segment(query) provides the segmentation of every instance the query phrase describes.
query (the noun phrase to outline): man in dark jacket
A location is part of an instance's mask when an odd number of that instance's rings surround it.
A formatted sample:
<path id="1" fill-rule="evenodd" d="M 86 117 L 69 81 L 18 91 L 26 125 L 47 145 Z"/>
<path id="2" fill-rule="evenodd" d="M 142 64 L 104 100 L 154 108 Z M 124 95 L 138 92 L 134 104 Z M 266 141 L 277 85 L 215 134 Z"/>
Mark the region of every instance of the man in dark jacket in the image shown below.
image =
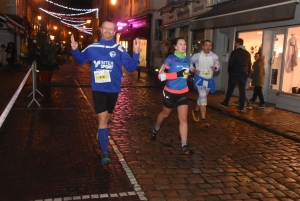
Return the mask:
<path id="1" fill-rule="evenodd" d="M 251 58 L 250 54 L 245 48 L 243 45 L 243 39 L 239 38 L 238 37 L 235 41 L 235 50 L 233 50 L 230 56 L 228 64 L 228 69 L 229 77 L 227 90 L 225 100 L 222 102 L 220 102 L 220 106 L 227 108 L 231 96 L 234 90 L 236 84 L 238 83 L 239 87 L 239 94 L 240 100 L 238 112 L 244 112 L 245 92 L 245 88 L 247 80 L 251 72 Z"/>

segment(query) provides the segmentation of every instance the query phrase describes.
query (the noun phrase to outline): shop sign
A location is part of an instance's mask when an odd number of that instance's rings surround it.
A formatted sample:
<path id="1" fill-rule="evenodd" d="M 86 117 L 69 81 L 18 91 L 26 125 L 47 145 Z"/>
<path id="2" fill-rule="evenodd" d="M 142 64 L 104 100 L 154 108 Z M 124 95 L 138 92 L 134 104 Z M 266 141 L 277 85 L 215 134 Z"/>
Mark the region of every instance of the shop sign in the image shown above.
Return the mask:
<path id="1" fill-rule="evenodd" d="M 18 34 L 23 35 L 25 34 L 25 28 L 14 21 L 7 17 L 6 20 L 8 29 Z"/>
<path id="2" fill-rule="evenodd" d="M 177 15 L 177 20 L 182 20 L 190 17 L 190 12 L 188 7 L 184 7 L 186 8 L 181 8 L 177 9 L 177 13 L 176 11 Z"/>
<path id="3" fill-rule="evenodd" d="M 193 2 L 192 5 L 192 12 L 191 16 L 194 16 L 202 14 L 208 11 L 209 10 L 208 8 L 209 4 L 208 6 L 208 1 L 206 0 L 200 0 L 200 2 L 198 3 Z"/>
<path id="4" fill-rule="evenodd" d="M 128 25 L 127 24 L 127 23 L 122 22 L 118 22 L 117 25 L 117 30 L 121 30 Z"/>
<path id="5" fill-rule="evenodd" d="M 171 22 L 173 22 L 177 20 L 176 17 L 175 13 L 165 13 L 163 16 L 163 24 L 167 24 Z"/>

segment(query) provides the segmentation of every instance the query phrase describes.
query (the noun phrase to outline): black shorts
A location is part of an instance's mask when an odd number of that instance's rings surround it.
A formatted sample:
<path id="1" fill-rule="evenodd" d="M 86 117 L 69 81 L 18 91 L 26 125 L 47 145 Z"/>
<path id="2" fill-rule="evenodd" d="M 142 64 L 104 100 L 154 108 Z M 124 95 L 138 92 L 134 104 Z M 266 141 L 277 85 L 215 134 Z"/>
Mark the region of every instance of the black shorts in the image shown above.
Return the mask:
<path id="1" fill-rule="evenodd" d="M 173 106 L 175 103 L 177 107 L 181 105 L 188 105 L 188 92 L 181 94 L 174 94 L 169 92 L 165 90 L 163 90 L 162 98 L 163 100 L 163 106 L 165 106 L 167 108 L 173 108 Z"/>
<path id="2" fill-rule="evenodd" d="M 103 112 L 108 111 L 108 113 L 112 114 L 113 111 L 117 101 L 118 95 L 120 93 L 111 93 L 105 92 L 93 91 L 93 97 L 95 108 L 96 113 L 98 114 Z"/>

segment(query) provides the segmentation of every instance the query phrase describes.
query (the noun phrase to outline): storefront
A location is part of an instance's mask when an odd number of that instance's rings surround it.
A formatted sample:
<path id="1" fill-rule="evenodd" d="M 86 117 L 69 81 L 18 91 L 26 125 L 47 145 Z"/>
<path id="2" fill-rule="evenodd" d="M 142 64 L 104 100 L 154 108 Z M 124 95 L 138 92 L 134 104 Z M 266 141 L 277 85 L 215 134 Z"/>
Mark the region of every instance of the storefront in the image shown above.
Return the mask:
<path id="1" fill-rule="evenodd" d="M 204 0 L 201 0 L 193 2 L 189 1 L 181 2 L 170 4 L 160 9 L 162 13 L 163 21 L 162 25 L 160 29 L 163 33 L 163 40 L 166 41 L 170 38 L 182 37 L 186 40 L 187 44 L 187 55 L 190 56 L 200 51 L 201 51 L 201 41 L 207 39 L 212 40 L 212 32 L 208 29 L 209 30 L 202 29 L 198 29 L 191 31 L 190 28 L 190 22 L 198 16 L 208 11 L 210 5 L 210 1 Z M 165 48 L 163 52 L 163 56 L 169 55 L 171 48 Z"/>
<path id="2" fill-rule="evenodd" d="M 0 54 L 1 52 L 0 61 L 4 64 L 6 64 L 6 54 L 5 50 L 8 43 L 11 42 L 14 44 L 14 47 L 16 51 L 16 57 L 20 56 L 21 50 L 21 42 L 23 38 L 25 41 L 25 27 L 21 24 L 23 24 L 23 20 L 20 16 L 8 14 L 4 15 L 0 14 Z M 16 60 L 17 62 L 17 57 Z"/>
<path id="3" fill-rule="evenodd" d="M 269 0 L 261 1 L 249 0 L 233 3 L 215 8 L 195 20 L 191 24 L 191 29 L 208 28 L 215 28 L 214 39 L 217 53 L 222 62 L 222 71 L 218 81 L 220 84 L 217 88 L 226 91 L 228 77 L 227 68 L 228 60 L 230 53 L 233 48 L 235 38 L 242 38 L 244 41 L 244 45 L 253 57 L 256 52 L 261 52 L 265 59 L 265 81 L 263 89 L 265 101 L 276 104 L 276 107 L 300 113 L 300 84 L 300 76 L 296 76 L 300 73 L 300 55 L 299 51 L 300 37 L 300 6 L 296 0 Z M 253 91 L 249 90 L 247 95 L 252 96 Z M 234 95 L 238 95 L 238 90 L 235 90 Z"/>
<path id="4" fill-rule="evenodd" d="M 140 42 L 140 62 L 139 67 L 143 67 L 145 68 L 150 65 L 149 64 L 150 58 L 149 60 L 150 55 L 149 54 L 151 26 L 151 15 L 145 15 L 137 17 L 124 21 L 116 22 L 117 26 L 116 42 L 120 44 L 127 50 L 129 54 L 133 54 L 133 48 L 135 41 L 136 38 L 139 38 Z"/>

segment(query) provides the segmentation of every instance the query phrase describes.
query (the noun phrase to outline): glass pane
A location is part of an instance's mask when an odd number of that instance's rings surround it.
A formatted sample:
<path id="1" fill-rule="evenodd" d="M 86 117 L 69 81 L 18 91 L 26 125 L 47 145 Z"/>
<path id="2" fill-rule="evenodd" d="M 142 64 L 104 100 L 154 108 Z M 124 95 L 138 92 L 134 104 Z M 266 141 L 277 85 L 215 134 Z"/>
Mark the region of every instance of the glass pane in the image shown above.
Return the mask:
<path id="1" fill-rule="evenodd" d="M 271 65 L 272 69 L 271 74 L 272 72 L 271 83 L 271 89 L 279 90 L 279 85 L 281 74 L 281 69 L 283 54 L 284 36 L 284 34 L 276 34 L 274 37 L 273 44 L 272 63 Z"/>
<path id="2" fill-rule="evenodd" d="M 300 72 L 300 50 L 298 49 L 300 42 L 300 27 L 294 27 L 288 29 L 288 33 L 286 41 L 285 58 L 284 68 L 283 75 L 282 91 L 289 93 L 296 93 L 300 94 L 300 76 L 299 78 Z"/>
<path id="3" fill-rule="evenodd" d="M 251 55 L 251 63 L 253 64 L 254 60 L 255 62 L 254 57 L 255 53 L 260 52 L 261 52 L 262 41 L 263 31 L 259 30 L 255 31 L 245 32 L 239 32 L 238 34 L 238 38 L 242 38 L 244 40 L 244 44 L 245 48 Z"/>

